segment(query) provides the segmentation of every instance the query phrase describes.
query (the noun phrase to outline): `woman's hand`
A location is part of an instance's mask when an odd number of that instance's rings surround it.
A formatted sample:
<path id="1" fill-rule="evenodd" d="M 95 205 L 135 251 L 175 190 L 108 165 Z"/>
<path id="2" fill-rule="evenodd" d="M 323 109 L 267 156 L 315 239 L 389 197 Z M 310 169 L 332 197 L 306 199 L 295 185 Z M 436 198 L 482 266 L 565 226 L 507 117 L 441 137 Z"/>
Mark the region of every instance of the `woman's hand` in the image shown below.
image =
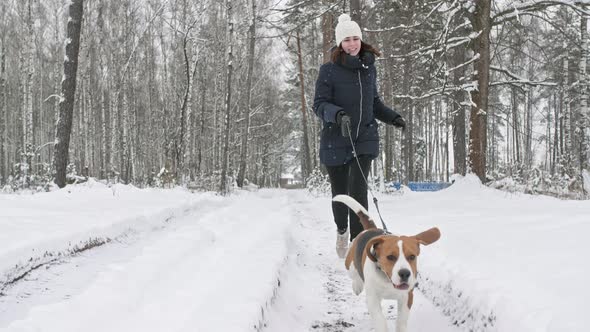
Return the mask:
<path id="1" fill-rule="evenodd" d="M 400 117 L 395 118 L 392 123 L 393 126 L 404 129 L 404 131 L 406 127 L 406 123 L 402 116 L 398 116 Z"/>
<path id="2" fill-rule="evenodd" d="M 336 116 L 336 120 L 337 124 L 341 127 L 341 133 L 343 137 L 349 137 L 350 126 L 351 122 L 351 118 L 343 111 L 339 111 Z"/>

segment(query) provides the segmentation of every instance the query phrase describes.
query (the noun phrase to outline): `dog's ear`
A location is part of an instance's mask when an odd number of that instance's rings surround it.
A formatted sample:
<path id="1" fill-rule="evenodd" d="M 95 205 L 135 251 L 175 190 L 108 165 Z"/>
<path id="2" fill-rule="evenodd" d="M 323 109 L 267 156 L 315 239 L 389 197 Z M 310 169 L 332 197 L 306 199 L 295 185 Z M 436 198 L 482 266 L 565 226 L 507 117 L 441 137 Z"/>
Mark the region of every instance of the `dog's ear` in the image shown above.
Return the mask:
<path id="1" fill-rule="evenodd" d="M 378 247 L 384 240 L 383 236 L 379 236 L 372 239 L 366 244 L 365 249 L 367 257 L 371 259 L 373 262 L 377 262 L 377 258 L 373 253 L 373 248 L 375 251 L 379 248 Z"/>
<path id="2" fill-rule="evenodd" d="M 441 234 L 438 228 L 434 227 L 433 228 L 418 234 L 413 237 L 416 238 L 420 244 L 424 245 L 428 245 L 435 242 L 440 238 Z"/>

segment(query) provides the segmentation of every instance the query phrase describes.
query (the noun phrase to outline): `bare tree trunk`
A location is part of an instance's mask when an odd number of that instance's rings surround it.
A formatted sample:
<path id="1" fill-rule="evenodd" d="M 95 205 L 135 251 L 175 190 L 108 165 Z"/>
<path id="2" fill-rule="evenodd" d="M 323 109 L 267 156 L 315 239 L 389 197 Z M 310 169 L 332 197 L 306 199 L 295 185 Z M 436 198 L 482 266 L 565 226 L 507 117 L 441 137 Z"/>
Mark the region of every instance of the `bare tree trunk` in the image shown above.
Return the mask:
<path id="1" fill-rule="evenodd" d="M 171 159 L 171 133 L 173 130 L 172 126 L 170 125 L 172 117 L 169 110 L 170 106 L 169 89 L 170 86 L 169 81 L 169 63 L 167 54 L 169 46 L 167 43 L 162 29 L 160 32 L 160 51 L 162 55 L 163 65 L 163 78 L 164 86 L 162 90 L 163 97 L 162 100 L 162 108 L 161 113 L 163 117 L 163 136 L 164 158 L 163 167 L 170 172 L 172 160 Z"/>
<path id="2" fill-rule="evenodd" d="M 107 170 L 109 178 L 113 178 L 114 181 L 118 181 L 117 173 L 121 173 L 117 166 L 117 156 L 120 155 L 120 150 L 118 149 L 119 141 L 119 106 L 118 93 L 111 90 L 110 97 L 109 95 L 110 103 L 110 109 L 109 113 L 110 117 L 110 130 L 109 149 L 110 153 L 109 156 L 109 160 Z M 114 89 L 117 90 L 118 89 L 115 85 Z M 116 76 L 113 76 L 114 79 Z"/>
<path id="3" fill-rule="evenodd" d="M 199 175 L 202 171 L 202 163 L 204 132 L 205 128 L 206 114 L 206 106 L 207 88 L 208 84 L 206 84 L 205 79 L 205 71 L 204 67 L 206 66 L 206 61 L 205 61 L 201 75 L 201 104 L 200 125 L 199 138 L 198 136 L 197 160 L 196 171 Z"/>
<path id="4" fill-rule="evenodd" d="M 388 125 L 389 126 L 385 126 L 385 140 L 383 148 L 385 155 L 384 176 L 386 181 L 393 181 L 393 156 L 395 149 L 395 142 L 393 138 L 393 127 Z M 391 95 L 391 71 L 386 65 L 385 75 L 383 83 L 384 83 L 383 95 L 386 99 L 388 105 L 393 105 Z"/>
<path id="5" fill-rule="evenodd" d="M 414 119 L 414 102 L 410 99 L 406 99 L 403 108 L 407 110 L 407 128 L 404 132 L 405 136 L 403 139 L 404 143 L 403 150 L 403 157 L 405 164 L 405 176 L 403 181 L 406 185 L 410 181 L 414 181 L 415 177 L 414 162 L 415 162 L 414 145 L 414 141 L 413 139 L 415 126 Z M 404 74 L 402 89 L 405 95 L 409 95 L 410 89 L 410 76 L 412 64 L 410 58 L 406 58 L 404 65 L 405 76 Z M 409 51 L 409 48 L 405 49 Z"/>
<path id="6" fill-rule="evenodd" d="M 440 181 L 442 173 L 441 170 L 442 157 L 441 143 L 442 139 L 441 120 L 441 113 L 442 111 L 441 98 L 439 97 L 435 99 L 435 102 L 434 133 L 434 145 L 433 149 L 434 155 L 434 165 L 433 180 Z"/>
<path id="7" fill-rule="evenodd" d="M 225 136 L 223 150 L 223 157 L 222 170 L 219 191 L 223 194 L 228 194 L 229 191 L 227 178 L 228 168 L 230 125 L 231 115 L 231 88 L 233 69 L 233 36 L 234 32 L 233 17 L 233 0 L 227 0 L 227 10 L 228 32 L 228 40 L 227 44 L 228 50 L 227 73 L 225 107 L 226 116 L 225 117 Z"/>
<path id="8" fill-rule="evenodd" d="M 466 126 L 465 109 L 461 104 L 465 99 L 465 92 L 460 90 L 454 93 L 453 108 L 453 145 L 454 173 L 465 175 L 466 173 Z M 467 50 L 461 47 L 456 47 L 454 53 L 454 66 L 460 65 L 466 62 L 467 59 L 466 54 Z M 453 81 L 455 86 L 461 86 L 461 78 L 465 76 L 465 69 L 458 69 L 454 71 Z"/>
<path id="9" fill-rule="evenodd" d="M 139 127 L 137 116 L 137 105 L 136 94 L 132 84 L 130 84 L 131 86 L 129 93 L 128 100 L 130 113 L 129 114 L 129 180 L 131 183 L 135 183 L 139 174 L 140 174 L 141 170 L 138 166 L 137 149 L 138 149 L 137 138 L 136 138 Z M 129 81 L 132 81 L 131 76 Z"/>
<path id="10" fill-rule="evenodd" d="M 524 153 L 523 157 L 526 169 L 530 169 L 532 165 L 532 109 L 534 88 L 530 88 L 526 93 L 526 109 L 524 122 L 524 133 L 523 137 L 524 143 Z M 527 77 L 533 77 L 531 75 Z"/>
<path id="11" fill-rule="evenodd" d="M 471 92 L 472 99 L 475 104 L 471 110 L 470 142 L 469 159 L 472 171 L 479 177 L 482 182 L 486 182 L 486 162 L 487 140 L 487 120 L 489 85 L 490 53 L 490 40 L 491 20 L 490 16 L 491 4 L 491 0 L 476 0 L 476 8 L 471 22 L 475 31 L 482 31 L 475 40 L 473 44 L 474 54 L 479 54 L 479 58 L 475 63 L 475 72 L 474 79 L 478 84 L 477 89 Z"/>
<path id="12" fill-rule="evenodd" d="M 499 144 L 497 135 L 489 135 L 488 145 L 490 148 L 488 149 L 489 153 L 488 152 L 489 168 L 492 170 L 497 170 L 498 166 L 498 158 L 500 157 L 498 144 Z M 490 109 L 489 117 L 490 121 L 490 127 L 494 132 L 498 130 L 499 124 L 500 122 L 496 110 Z"/>
<path id="13" fill-rule="evenodd" d="M 563 121 L 562 126 L 563 136 L 562 134 L 563 142 L 561 150 L 563 153 L 565 172 L 571 176 L 574 174 L 570 174 L 570 169 L 572 158 L 572 151 L 573 147 L 571 131 L 571 122 L 570 99 L 570 95 L 568 91 L 569 83 L 569 50 L 566 41 L 564 41 L 565 53 L 563 60 L 563 72 L 564 78 L 563 78 L 561 98 L 562 116 Z"/>
<path id="14" fill-rule="evenodd" d="M 358 23 L 362 30 L 363 25 L 361 21 L 361 7 L 360 0 L 350 0 L 350 15 L 352 20 Z"/>
<path id="15" fill-rule="evenodd" d="M 446 110 L 445 131 L 445 142 L 444 146 L 445 158 L 445 181 L 448 182 L 449 180 L 450 174 L 450 154 L 449 149 L 450 131 L 449 110 L 450 108 L 447 102 L 446 106 Z"/>
<path id="16" fill-rule="evenodd" d="M 108 128 L 107 102 L 105 97 L 109 86 L 107 82 L 103 82 L 100 86 L 99 90 L 100 98 L 101 139 L 101 148 L 100 159 L 101 161 L 100 166 L 99 177 L 103 179 L 107 178 L 107 171 L 109 156 L 108 142 L 109 138 L 107 130 Z M 104 41 L 105 37 L 104 20 L 104 11 L 105 5 L 104 1 L 100 1 L 98 8 L 97 22 L 99 37 L 99 45 L 105 45 Z M 107 77 L 106 50 L 101 50 L 98 55 L 99 59 L 99 75 L 106 78 Z"/>
<path id="17" fill-rule="evenodd" d="M 69 6 L 69 12 L 70 18 L 67 25 L 66 57 L 64 61 L 64 79 L 62 85 L 62 99 L 60 103 L 60 112 L 56 130 L 56 137 L 54 161 L 55 179 L 55 183 L 62 189 L 66 184 L 66 169 L 68 162 L 68 153 L 71 131 L 74 102 L 76 87 L 76 80 L 81 26 L 81 22 L 83 17 L 83 0 L 72 0 Z"/>
<path id="18" fill-rule="evenodd" d="M 557 95 L 554 92 L 553 97 L 554 119 L 554 133 L 553 150 L 551 164 L 551 175 L 555 174 L 556 164 L 558 162 L 561 153 L 560 148 L 560 127 L 561 129 L 560 122 L 560 115 Z"/>
<path id="19" fill-rule="evenodd" d="M 252 90 L 252 80 L 254 63 L 256 39 L 256 0 L 251 0 L 251 20 L 249 30 L 248 68 L 247 70 L 246 87 L 246 101 L 244 115 L 244 126 L 242 136 L 239 170 L 237 180 L 237 185 L 242 188 L 246 172 L 248 152 L 248 146 L 250 127 L 250 117 L 252 105 L 251 106 Z"/>
<path id="20" fill-rule="evenodd" d="M 81 92 L 79 95 L 80 105 L 81 103 L 80 112 L 80 125 L 79 129 L 81 134 L 79 138 L 83 141 L 79 146 L 80 149 L 82 149 L 81 165 L 80 172 L 81 170 L 83 175 L 85 168 L 91 164 L 90 151 L 90 131 L 89 120 L 91 105 L 89 106 L 91 102 L 91 96 L 87 96 L 87 87 L 88 79 L 84 80 L 84 75 L 81 75 L 82 80 L 83 84 L 81 84 Z M 90 174 L 85 174 L 86 177 Z"/>
<path id="21" fill-rule="evenodd" d="M 24 172 L 23 177 L 23 186 L 28 186 L 29 178 L 33 170 L 32 166 L 34 146 L 33 127 L 33 92 L 32 92 L 34 69 L 34 54 L 35 50 L 32 11 L 32 0 L 27 0 L 26 15 L 27 32 L 25 34 L 25 48 L 23 56 L 25 65 L 23 72 L 24 78 L 23 101 L 23 139 L 22 162 L 21 168 Z"/>
<path id="22" fill-rule="evenodd" d="M 296 35 L 297 47 L 298 64 L 299 72 L 299 76 L 301 95 L 302 124 L 303 137 L 302 162 L 302 175 L 304 182 L 307 177 L 311 172 L 311 160 L 309 144 L 308 126 L 306 105 L 305 90 L 303 65 L 302 52 L 300 42 L 300 35 L 298 30 Z"/>
<path id="23" fill-rule="evenodd" d="M 432 122 L 433 116 L 433 100 L 429 100 L 424 107 L 424 112 L 423 116 L 424 122 L 423 130 L 424 146 L 424 178 L 420 179 L 430 181 L 432 180 L 432 166 L 434 161 L 433 156 L 433 133 L 434 127 Z"/>
<path id="24" fill-rule="evenodd" d="M 185 62 L 186 88 L 181 107 L 180 131 L 179 140 L 180 147 L 179 152 L 177 155 L 177 172 L 176 176 L 178 183 L 181 183 L 183 175 L 188 175 L 188 171 L 186 168 L 186 159 L 189 152 L 188 146 L 190 138 L 191 109 L 190 105 L 191 103 L 191 92 L 192 90 L 194 77 L 196 76 L 197 62 L 198 61 L 196 57 L 193 61 L 193 68 L 191 72 L 191 62 L 189 59 L 187 48 L 188 40 L 190 29 L 186 33 L 183 39 L 183 53 Z"/>
<path id="25" fill-rule="evenodd" d="M 100 172 L 99 175 L 102 179 L 106 178 L 107 174 L 108 147 L 107 140 L 108 140 L 107 131 L 107 123 L 106 104 L 105 97 L 106 91 L 100 90 L 100 96 L 101 100 L 100 105 L 101 112 L 100 116 L 101 122 L 101 140 L 102 144 Z"/>
<path id="26" fill-rule="evenodd" d="M 312 163 L 312 170 L 318 169 L 319 164 L 319 143 L 320 143 L 318 138 L 321 131 L 321 121 L 318 117 L 312 116 L 309 118 L 310 140 L 310 155 Z M 321 26 L 319 28 L 316 19 L 312 23 L 312 35 L 311 39 L 314 44 L 312 61 L 311 59 L 310 64 L 311 68 L 319 68 L 322 64 L 319 58 L 323 58 L 323 54 L 321 50 L 317 48 L 317 40 L 319 40 L 319 35 L 322 31 L 320 30 Z M 281 169 L 279 176 L 283 173 Z"/>
<path id="27" fill-rule="evenodd" d="M 56 9 L 55 16 L 56 23 L 55 24 L 55 40 L 54 38 L 55 46 L 54 51 L 56 55 L 53 69 L 54 73 L 53 86 L 53 90 L 55 95 L 59 95 L 61 90 L 61 83 L 62 76 L 61 74 L 63 65 L 61 59 L 60 55 L 62 47 L 63 47 L 59 37 L 59 31 L 61 31 L 61 26 L 59 23 L 61 15 L 60 10 Z M 60 98 L 56 97 L 57 98 L 53 98 L 53 124 L 57 124 L 59 117 Z M 54 156 L 53 157 L 54 149 L 49 149 L 49 161 L 53 160 Z M 52 127 L 51 136 L 55 135 L 55 128 Z"/>
<path id="28" fill-rule="evenodd" d="M 526 126 L 524 140 L 525 138 L 525 161 L 527 169 L 531 168 L 533 164 L 533 152 L 532 148 L 533 134 L 533 108 L 535 88 L 531 87 L 527 92 L 526 96 L 527 96 L 526 120 L 525 122 Z M 534 71 L 533 62 L 529 60 L 528 63 L 528 77 L 534 77 Z M 547 136 L 547 138 L 550 142 L 550 136 Z M 548 108 L 550 109 L 550 105 Z M 549 100 L 550 103 L 550 97 Z"/>
<path id="29" fill-rule="evenodd" d="M 121 113 L 122 119 L 121 123 L 122 129 L 122 135 L 121 139 L 122 149 L 121 172 L 121 178 L 124 183 L 130 183 L 132 179 L 132 168 L 130 147 L 130 125 L 129 116 L 130 118 L 129 109 L 130 108 L 129 104 L 128 87 L 125 79 L 123 79 L 121 89 L 122 96 L 121 97 L 122 100 L 121 105 Z"/>
<path id="30" fill-rule="evenodd" d="M 520 129 L 519 113 L 518 100 L 518 93 L 515 87 L 511 87 L 511 107 L 513 123 L 512 129 L 513 135 L 513 147 L 514 157 L 513 161 L 515 161 L 518 165 L 521 161 L 520 145 L 520 133 L 519 135 Z"/>
<path id="31" fill-rule="evenodd" d="M 6 71 L 6 57 L 5 40 L 0 40 L 1 45 L 0 52 L 0 186 L 6 183 L 7 174 L 6 169 L 6 152 L 5 148 L 6 140 L 6 126 L 7 122 L 6 109 L 6 77 L 5 79 Z"/>
<path id="32" fill-rule="evenodd" d="M 323 49 L 323 62 L 326 63 L 330 61 L 331 55 L 331 51 L 330 53 L 331 48 L 335 46 L 335 39 L 334 14 L 330 11 L 328 11 L 322 15 L 321 20 L 323 40 L 322 51 Z M 334 0 L 324 0 L 324 3 L 331 4 Z"/>
<path id="33" fill-rule="evenodd" d="M 580 29 L 581 49 L 579 65 L 579 80 L 581 84 L 581 88 L 579 116 L 578 129 L 580 145 L 580 179 L 583 187 L 582 169 L 588 169 L 589 164 L 588 157 L 588 142 L 586 134 L 588 115 L 588 84 L 587 75 L 588 47 L 588 39 L 587 24 L 588 18 L 586 15 L 582 15 Z M 582 9 L 586 10 L 586 6 L 580 5 Z M 583 188 L 586 193 L 590 188 Z"/>
<path id="34" fill-rule="evenodd" d="M 120 143 L 121 149 L 120 171 L 121 177 L 121 181 L 126 184 L 131 183 L 133 170 L 132 169 L 131 155 L 130 122 L 130 113 L 129 92 L 132 82 L 128 75 L 127 70 L 130 65 L 133 47 L 131 45 L 135 42 L 125 37 L 123 48 L 124 59 L 127 63 L 123 67 L 119 89 L 116 93 L 116 99 L 118 104 L 119 95 L 121 99 L 120 110 L 119 110 L 121 133 Z M 131 2 L 123 2 L 124 15 L 124 25 L 122 29 L 124 35 L 129 35 L 133 32 L 131 26 L 134 19 L 131 8 Z"/>

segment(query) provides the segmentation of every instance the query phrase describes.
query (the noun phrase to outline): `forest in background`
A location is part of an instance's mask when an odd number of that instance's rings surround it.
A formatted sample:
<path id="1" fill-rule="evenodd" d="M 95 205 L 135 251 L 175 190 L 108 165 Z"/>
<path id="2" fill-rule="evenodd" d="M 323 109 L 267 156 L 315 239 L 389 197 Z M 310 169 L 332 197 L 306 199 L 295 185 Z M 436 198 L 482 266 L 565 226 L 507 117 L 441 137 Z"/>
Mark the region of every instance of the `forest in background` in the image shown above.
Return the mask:
<path id="1" fill-rule="evenodd" d="M 510 180 L 533 191 L 561 195 L 585 195 L 581 174 L 588 169 L 588 126 L 587 35 L 588 1 L 547 1 L 435 0 L 431 1 L 307 0 L 274 2 L 267 0 L 97 0 L 84 2 L 68 169 L 69 174 L 143 186 L 191 183 L 203 189 L 222 191 L 234 181 L 241 186 L 245 180 L 261 186 L 278 186 L 282 173 L 295 173 L 303 182 L 321 169 L 318 158 L 320 124 L 311 107 L 318 70 L 333 45 L 335 23 L 340 13 L 347 12 L 363 27 L 363 39 L 384 53 L 377 63 L 381 98 L 405 117 L 409 128 L 403 132 L 381 125 L 382 157 L 373 164 L 373 175 L 385 181 L 448 181 L 453 173 L 473 172 L 486 182 Z M 46 186 L 54 176 L 52 164 L 63 76 L 69 1 L 7 0 L 0 2 L 0 185 L 16 188 Z"/>

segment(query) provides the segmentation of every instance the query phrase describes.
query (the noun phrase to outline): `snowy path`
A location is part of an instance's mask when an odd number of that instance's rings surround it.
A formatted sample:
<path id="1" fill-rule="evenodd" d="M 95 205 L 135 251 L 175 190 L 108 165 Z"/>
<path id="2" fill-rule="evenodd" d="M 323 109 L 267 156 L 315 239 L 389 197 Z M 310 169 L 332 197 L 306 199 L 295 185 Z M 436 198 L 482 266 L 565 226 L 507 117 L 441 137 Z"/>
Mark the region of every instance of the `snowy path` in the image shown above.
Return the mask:
<path id="1" fill-rule="evenodd" d="M 372 323 L 366 307 L 364 292 L 358 297 L 352 293 L 351 282 L 341 260 L 337 257 L 334 249 L 335 231 L 329 206 L 329 200 L 325 198 L 314 199 L 296 192 L 290 195 L 292 214 L 296 217 L 293 233 L 295 239 L 291 249 L 296 258 L 291 267 L 294 277 L 288 273 L 282 290 L 273 309 L 273 314 L 265 331 L 303 331 L 334 332 L 338 331 L 355 332 L 373 331 Z M 460 331 L 418 291 L 416 295 L 409 322 L 410 330 L 415 332 L 450 331 Z M 397 313 L 395 301 L 384 301 L 383 306 L 392 332 Z"/>
<path id="2" fill-rule="evenodd" d="M 327 198 L 317 199 L 307 196 L 304 192 L 269 191 L 233 198 L 222 204 L 217 202 L 164 222 L 161 227 L 142 233 L 130 233 L 117 241 L 60 261 L 30 274 L 0 298 L 0 331 L 20 332 L 29 331 L 212 331 L 343 331 L 356 332 L 372 330 L 363 295 L 359 297 L 353 295 L 341 260 L 337 258 L 333 249 L 333 230 Z M 411 331 L 457 331 L 442 314 L 418 293 L 410 320 Z M 395 319 L 396 311 L 392 300 L 387 310 L 390 323 Z"/>
<path id="3" fill-rule="evenodd" d="M 267 190 L 240 192 L 225 198 L 206 193 L 191 193 L 185 190 L 140 189 L 122 185 L 108 186 L 90 181 L 64 190 L 33 195 L 0 195 L 0 332 L 39 331 L 43 332 L 154 331 L 251 331 L 280 332 L 284 331 L 355 332 L 372 330 L 363 295 L 353 297 L 348 277 L 334 251 L 334 230 L 328 197 L 315 198 L 303 191 Z M 391 231 L 402 234 L 416 234 L 433 226 L 441 228 L 441 240 L 421 251 L 419 260 L 420 284 L 410 319 L 410 331 L 445 331 L 510 332 L 514 331 L 575 332 L 588 330 L 590 319 L 585 310 L 590 288 L 584 287 L 590 266 L 584 255 L 590 248 L 587 235 L 590 231 L 590 201 L 564 201 L 548 197 L 505 193 L 482 186 L 477 178 L 470 176 L 456 182 L 449 189 L 434 193 L 406 192 L 402 195 L 379 195 L 381 211 Z M 76 254 L 74 249 L 84 245 L 95 238 L 107 244 Z M 395 310 L 388 306 L 390 325 L 395 318 Z"/>

